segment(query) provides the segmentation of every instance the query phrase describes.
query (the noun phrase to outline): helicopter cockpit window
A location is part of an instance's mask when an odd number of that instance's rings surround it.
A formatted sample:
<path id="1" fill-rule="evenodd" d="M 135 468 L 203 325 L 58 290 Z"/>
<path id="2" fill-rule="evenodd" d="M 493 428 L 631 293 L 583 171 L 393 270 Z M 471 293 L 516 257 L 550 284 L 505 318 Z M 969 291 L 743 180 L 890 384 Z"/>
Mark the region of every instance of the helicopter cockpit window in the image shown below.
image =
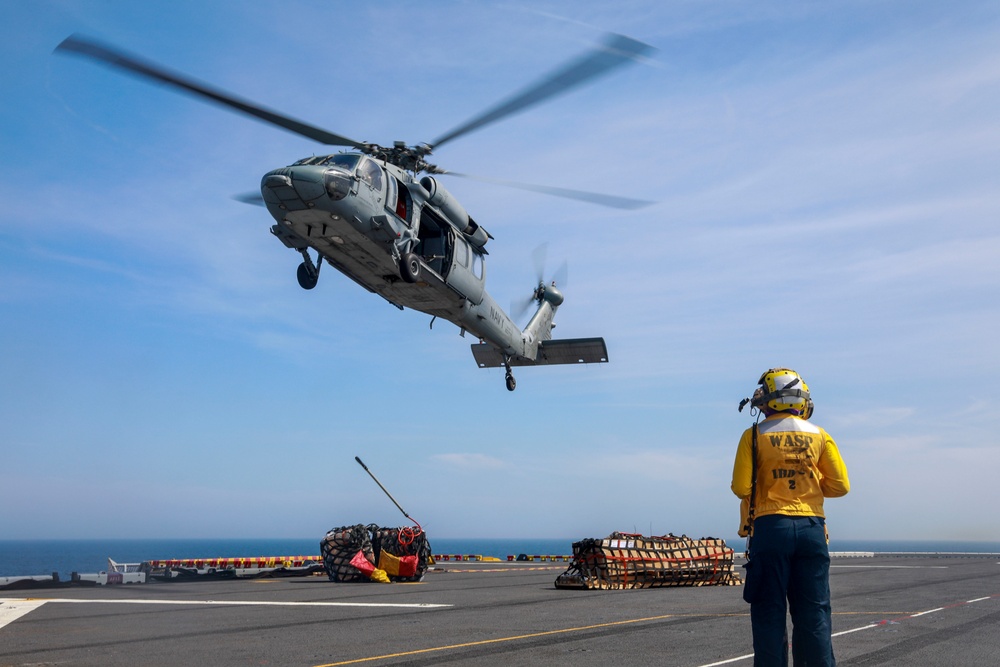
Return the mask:
<path id="1" fill-rule="evenodd" d="M 325 156 L 321 163 L 323 165 L 342 169 L 348 172 L 353 173 L 361 156 L 357 154 L 338 154 L 329 156 Z"/>
<path id="2" fill-rule="evenodd" d="M 292 166 L 310 165 L 314 165 L 322 163 L 327 156 L 313 156 L 304 158 L 294 162 Z"/>
<path id="3" fill-rule="evenodd" d="M 382 170 L 376 163 L 371 160 L 365 160 L 360 170 L 359 175 L 362 180 L 370 185 L 375 190 L 381 191 L 382 187 Z"/>

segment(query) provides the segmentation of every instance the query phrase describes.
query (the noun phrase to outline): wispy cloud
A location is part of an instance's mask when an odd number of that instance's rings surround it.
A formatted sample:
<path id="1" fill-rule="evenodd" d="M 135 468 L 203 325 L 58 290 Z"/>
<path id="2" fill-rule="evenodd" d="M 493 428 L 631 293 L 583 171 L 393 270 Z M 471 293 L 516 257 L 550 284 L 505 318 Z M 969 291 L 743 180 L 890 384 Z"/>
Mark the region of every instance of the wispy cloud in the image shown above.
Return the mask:
<path id="1" fill-rule="evenodd" d="M 508 468 L 509 464 L 498 458 L 486 454 L 472 452 L 474 453 L 454 453 L 436 454 L 431 457 L 432 460 L 451 467 L 467 470 L 494 470 Z"/>

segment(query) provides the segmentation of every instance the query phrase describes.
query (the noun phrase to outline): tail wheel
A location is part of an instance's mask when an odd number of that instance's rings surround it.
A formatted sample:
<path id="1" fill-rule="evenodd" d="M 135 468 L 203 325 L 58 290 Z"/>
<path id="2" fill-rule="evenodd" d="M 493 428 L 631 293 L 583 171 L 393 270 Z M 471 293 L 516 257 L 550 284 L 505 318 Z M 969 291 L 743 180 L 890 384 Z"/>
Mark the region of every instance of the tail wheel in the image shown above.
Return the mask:
<path id="1" fill-rule="evenodd" d="M 415 283 L 419 280 L 421 271 L 421 263 L 418 257 L 412 253 L 407 253 L 402 258 L 400 262 L 400 272 L 402 279 L 409 283 Z"/>

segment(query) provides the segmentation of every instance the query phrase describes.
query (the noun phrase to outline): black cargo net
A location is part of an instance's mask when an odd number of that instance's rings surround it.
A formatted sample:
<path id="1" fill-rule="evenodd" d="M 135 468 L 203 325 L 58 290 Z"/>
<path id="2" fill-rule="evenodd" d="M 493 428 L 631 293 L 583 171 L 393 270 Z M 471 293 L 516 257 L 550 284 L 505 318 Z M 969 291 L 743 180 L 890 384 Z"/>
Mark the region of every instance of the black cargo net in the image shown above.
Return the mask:
<path id="1" fill-rule="evenodd" d="M 390 575 L 390 579 L 394 581 L 420 581 L 427 568 L 431 555 L 431 548 L 424 532 L 418 528 L 403 527 L 399 528 L 387 528 L 370 525 L 371 543 L 378 559 L 375 563 L 376 567 L 383 567 L 382 556 L 383 552 L 397 556 L 415 556 L 417 560 L 416 571 L 412 576 L 396 575 Z"/>
<path id="2" fill-rule="evenodd" d="M 324 565 L 331 582 L 359 582 L 372 580 L 370 569 L 377 568 L 387 572 L 389 581 L 420 581 L 427 569 L 431 556 L 431 548 L 425 533 L 417 527 L 380 527 L 374 524 L 358 525 L 335 528 L 329 531 L 320 543 Z"/>

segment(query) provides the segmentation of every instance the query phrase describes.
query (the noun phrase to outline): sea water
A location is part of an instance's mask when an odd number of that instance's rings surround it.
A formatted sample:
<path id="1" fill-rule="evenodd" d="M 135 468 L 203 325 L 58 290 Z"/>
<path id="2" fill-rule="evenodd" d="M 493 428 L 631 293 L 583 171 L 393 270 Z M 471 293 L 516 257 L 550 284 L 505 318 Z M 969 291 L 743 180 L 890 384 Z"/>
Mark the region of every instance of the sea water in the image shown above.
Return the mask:
<path id="1" fill-rule="evenodd" d="M 320 538 L 284 539 L 255 538 L 251 539 L 170 539 L 0 540 L 0 576 L 48 575 L 58 573 L 61 579 L 68 579 L 71 573 L 94 573 L 107 570 L 109 557 L 119 563 L 138 563 L 150 560 L 211 558 L 242 558 L 286 556 L 320 556 Z M 573 539 L 485 539 L 437 538 L 429 537 L 432 554 L 493 556 L 506 561 L 508 555 L 569 555 Z"/>
<path id="2" fill-rule="evenodd" d="M 284 539 L 253 538 L 249 539 L 134 539 L 50 540 L 0 540 L 0 576 L 49 575 L 57 572 L 62 580 L 69 579 L 71 573 L 94 573 L 107 570 L 109 558 L 121 563 L 138 563 L 142 561 L 172 559 L 296 556 L 320 555 L 319 538 Z M 528 555 L 571 555 L 573 542 L 581 538 L 542 539 L 534 538 L 465 539 L 429 537 L 433 555 L 496 557 L 505 561 L 509 556 Z M 939 552 L 1000 553 L 1000 542 L 851 540 L 831 540 L 830 551 L 893 552 Z M 738 538 L 726 541 L 738 554 L 744 550 L 744 540 Z"/>

